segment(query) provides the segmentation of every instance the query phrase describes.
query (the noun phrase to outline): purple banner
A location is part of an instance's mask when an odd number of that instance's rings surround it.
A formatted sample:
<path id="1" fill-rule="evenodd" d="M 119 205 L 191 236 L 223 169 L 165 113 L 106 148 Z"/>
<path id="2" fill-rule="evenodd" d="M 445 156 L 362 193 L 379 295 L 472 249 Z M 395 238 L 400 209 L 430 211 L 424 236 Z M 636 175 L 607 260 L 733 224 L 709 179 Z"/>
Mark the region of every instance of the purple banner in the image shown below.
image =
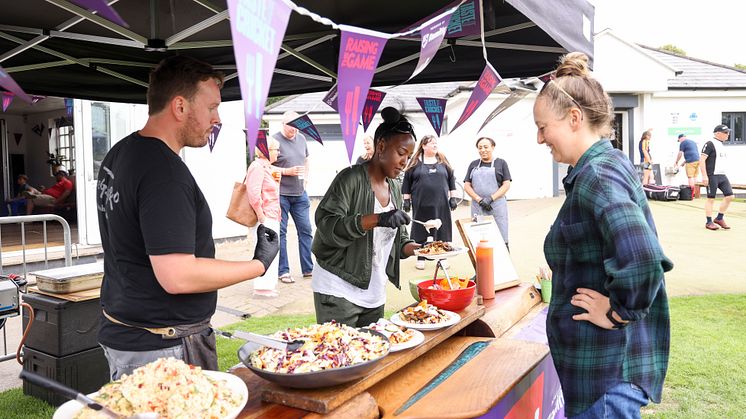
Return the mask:
<path id="1" fill-rule="evenodd" d="M 19 97 L 26 102 L 31 103 L 32 99 L 21 89 L 8 73 L 4 71 L 0 65 L 0 87 L 1 87 L 14 94 Z"/>
<path id="2" fill-rule="evenodd" d="M 350 31 L 342 29 L 340 52 L 338 66 L 338 88 L 339 96 L 338 101 L 342 132 L 348 154 L 348 158 L 351 163 L 358 125 L 369 88 L 376 68 L 387 39 Z"/>
<path id="3" fill-rule="evenodd" d="M 554 79 L 554 72 L 550 72 L 540 76 L 538 76 L 539 80 L 540 80 L 544 83 L 546 83 L 553 79 Z"/>
<path id="4" fill-rule="evenodd" d="M 20 145 L 21 140 L 23 136 L 23 134 L 21 133 L 14 133 L 15 141 L 18 147 L 18 145 Z"/>
<path id="5" fill-rule="evenodd" d="M 268 138 L 267 140 L 268 133 L 268 129 L 262 128 L 257 131 L 256 141 L 255 139 L 256 144 L 256 148 L 258 148 L 265 157 L 269 160 Z M 253 154 L 253 149 L 252 152 Z"/>
<path id="6" fill-rule="evenodd" d="M 363 110 L 362 117 L 362 122 L 364 127 L 364 131 L 367 131 L 368 127 L 369 127 L 372 120 L 387 93 L 371 89 L 368 92 Z"/>
<path id="7" fill-rule="evenodd" d="M 422 98 L 418 97 L 417 100 L 435 131 L 437 136 L 441 136 L 442 125 L 447 99 L 437 98 Z"/>
<path id="8" fill-rule="evenodd" d="M 15 95 L 13 93 L 9 92 L 2 92 L 2 111 L 5 112 L 11 104 L 13 100 Z"/>
<path id="9" fill-rule="evenodd" d="M 482 125 L 479 129 L 478 132 L 480 131 L 497 116 L 525 97 L 528 93 L 528 91 L 522 91 L 517 91 L 511 92 L 511 94 L 496 107 L 485 120 Z"/>
<path id="10" fill-rule="evenodd" d="M 479 0 L 467 0 L 457 8 L 450 19 L 445 37 L 448 38 L 456 38 L 481 34 L 481 14 L 479 6 Z"/>
<path id="11" fill-rule="evenodd" d="M 408 80 L 413 78 L 426 68 L 437 52 L 446 34 L 448 27 L 448 23 L 452 17 L 452 13 L 447 13 L 428 25 L 421 30 L 421 47 L 420 56 L 416 67 L 413 73 Z"/>
<path id="12" fill-rule="evenodd" d="M 231 30 L 242 98 L 244 103 L 249 155 L 253 155 L 258 131 L 279 50 L 287 25 L 291 10 L 284 2 L 277 0 L 228 0 Z"/>
<path id="13" fill-rule="evenodd" d="M 73 99 L 69 98 L 65 98 L 64 100 L 64 104 L 66 109 L 66 112 L 68 117 L 72 117 L 73 116 L 74 108 L 74 103 Z"/>
<path id="14" fill-rule="evenodd" d="M 220 131 L 222 127 L 222 123 L 216 123 L 218 124 L 214 124 L 211 132 L 208 138 L 208 143 L 210 152 L 212 152 L 218 138 Z"/>
<path id="15" fill-rule="evenodd" d="M 123 27 L 130 27 L 111 6 L 109 6 L 105 0 L 70 0 L 71 2 L 92 12 L 97 12 L 97 14 Z"/>
<path id="16" fill-rule="evenodd" d="M 322 100 L 325 103 L 338 113 L 338 96 L 337 85 L 335 84 L 327 93 Z"/>
<path id="17" fill-rule="evenodd" d="M 501 81 L 501 78 L 491 65 L 487 64 L 474 88 L 461 116 L 451 132 L 455 131 L 458 127 L 464 123 L 488 97 L 489 95 Z"/>
<path id="18" fill-rule="evenodd" d="M 318 130 L 308 116 L 309 115 L 303 115 L 291 121 L 287 124 L 294 127 L 323 145 L 322 139 Z"/>

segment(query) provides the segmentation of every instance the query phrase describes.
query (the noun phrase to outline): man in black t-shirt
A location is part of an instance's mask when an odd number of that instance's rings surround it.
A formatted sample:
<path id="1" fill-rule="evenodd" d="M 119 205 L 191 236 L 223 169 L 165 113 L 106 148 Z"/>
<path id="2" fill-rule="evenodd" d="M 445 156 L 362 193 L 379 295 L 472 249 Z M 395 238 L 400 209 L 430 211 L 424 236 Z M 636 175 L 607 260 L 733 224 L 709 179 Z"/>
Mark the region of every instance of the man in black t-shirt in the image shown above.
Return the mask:
<path id="1" fill-rule="evenodd" d="M 710 230 L 717 230 L 720 228 L 727 230 L 731 227 L 724 221 L 724 215 L 734 197 L 731 185 L 726 174 L 727 158 L 727 154 L 723 143 L 728 139 L 730 132 L 728 125 L 720 124 L 715 127 L 713 133 L 714 139 L 707 142 L 703 147 L 700 157 L 700 167 L 702 175 L 702 181 L 707 187 L 707 200 L 705 204 L 706 219 L 706 223 L 705 227 Z M 712 218 L 712 212 L 716 195 L 718 188 L 723 194 L 724 198 L 720 205 L 718 214 L 714 220 Z"/>
<path id="2" fill-rule="evenodd" d="M 217 109 L 221 99 L 222 74 L 213 70 L 210 65 L 184 56 L 175 56 L 162 61 L 151 74 L 148 94 L 149 117 L 146 126 L 117 143 L 107 154 L 98 173 L 97 199 L 98 217 L 104 253 L 104 278 L 101 291 L 102 317 L 98 340 L 104 349 L 113 380 L 159 358 L 171 356 L 208 369 L 216 369 L 215 337 L 209 322 L 215 311 L 218 289 L 262 275 L 278 252 L 279 245 L 276 233 L 259 225 L 255 260 L 240 262 L 216 261 L 210 209 L 197 183 L 179 155 L 183 147 L 203 147 L 214 125 L 220 122 Z"/>

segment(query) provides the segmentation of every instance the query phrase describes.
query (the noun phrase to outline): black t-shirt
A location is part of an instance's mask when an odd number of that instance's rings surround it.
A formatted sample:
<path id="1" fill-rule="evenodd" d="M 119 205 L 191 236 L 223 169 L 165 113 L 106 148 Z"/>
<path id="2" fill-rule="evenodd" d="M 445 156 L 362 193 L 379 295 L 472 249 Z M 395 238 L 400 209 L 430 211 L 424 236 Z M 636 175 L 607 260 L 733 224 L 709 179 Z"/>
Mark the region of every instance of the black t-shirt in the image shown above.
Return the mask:
<path id="1" fill-rule="evenodd" d="M 512 181 L 509 169 L 506 161 L 500 158 L 496 158 L 494 161 L 494 166 L 495 174 L 498 186 L 501 185 L 505 181 Z M 463 182 L 471 182 L 472 172 L 476 167 L 489 167 L 490 163 L 483 162 L 480 158 L 471 162 L 466 172 L 466 175 Z"/>
<path id="2" fill-rule="evenodd" d="M 217 292 L 169 295 L 158 283 L 148 256 L 178 253 L 193 254 L 197 257 L 214 258 L 215 250 L 212 235 L 212 219 L 209 207 L 195 180 L 182 160 L 161 140 L 133 133 L 116 144 L 108 153 L 103 161 L 98 175 L 97 200 L 99 225 L 104 253 L 104 277 L 101 294 L 101 303 L 104 310 L 116 319 L 127 324 L 149 327 L 163 327 L 199 322 L 214 315 L 217 299 Z M 144 330 L 115 324 L 103 318 L 98 337 L 102 344 L 117 350 L 140 351 L 160 349 L 181 344 L 180 339 L 168 340 Z"/>

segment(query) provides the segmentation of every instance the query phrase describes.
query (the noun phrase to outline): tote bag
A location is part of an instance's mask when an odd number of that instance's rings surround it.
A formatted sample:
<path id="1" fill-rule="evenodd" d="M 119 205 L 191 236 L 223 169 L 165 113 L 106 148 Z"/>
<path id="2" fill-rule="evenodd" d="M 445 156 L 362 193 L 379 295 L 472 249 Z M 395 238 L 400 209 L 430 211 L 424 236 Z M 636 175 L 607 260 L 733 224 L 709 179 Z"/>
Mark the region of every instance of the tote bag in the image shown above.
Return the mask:
<path id="1" fill-rule="evenodd" d="M 226 215 L 227 218 L 239 224 L 249 227 L 253 227 L 258 221 L 257 216 L 250 204 L 248 199 L 246 186 L 244 178 L 244 182 L 235 182 L 229 206 Z"/>

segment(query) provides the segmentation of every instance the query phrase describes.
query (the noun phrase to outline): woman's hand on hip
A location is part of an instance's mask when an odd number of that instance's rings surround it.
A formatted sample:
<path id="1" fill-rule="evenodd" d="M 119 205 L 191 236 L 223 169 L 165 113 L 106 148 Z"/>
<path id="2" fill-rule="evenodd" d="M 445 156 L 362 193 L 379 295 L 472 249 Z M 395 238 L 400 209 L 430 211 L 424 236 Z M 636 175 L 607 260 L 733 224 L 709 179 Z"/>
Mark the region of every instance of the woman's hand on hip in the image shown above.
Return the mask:
<path id="1" fill-rule="evenodd" d="M 612 322 L 606 317 L 606 313 L 610 310 L 610 301 L 608 297 L 592 289 L 578 288 L 576 293 L 571 300 L 571 304 L 582 309 L 586 310 L 586 313 L 579 314 L 572 316 L 573 320 L 580 321 L 588 321 L 602 328 L 610 330 L 614 328 Z"/>

